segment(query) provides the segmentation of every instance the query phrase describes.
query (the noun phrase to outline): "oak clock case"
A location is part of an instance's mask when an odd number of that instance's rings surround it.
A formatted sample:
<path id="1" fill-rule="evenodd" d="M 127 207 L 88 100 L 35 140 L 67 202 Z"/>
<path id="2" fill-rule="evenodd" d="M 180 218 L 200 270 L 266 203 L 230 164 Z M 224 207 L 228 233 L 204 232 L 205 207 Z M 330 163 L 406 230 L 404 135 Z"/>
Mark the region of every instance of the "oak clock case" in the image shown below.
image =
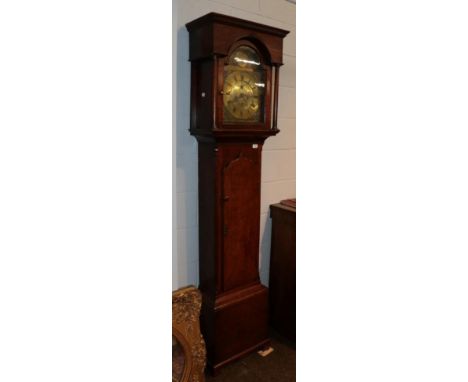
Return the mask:
<path id="1" fill-rule="evenodd" d="M 268 345 L 268 289 L 260 283 L 259 270 L 261 151 L 265 139 L 278 133 L 277 122 L 279 68 L 282 64 L 283 39 L 288 31 L 220 14 L 210 13 L 187 24 L 189 35 L 189 59 L 191 63 L 191 105 L 190 132 L 198 140 L 199 228 L 199 288 L 202 293 L 201 329 L 206 343 L 208 367 L 215 373 L 226 364 L 262 347 Z"/>

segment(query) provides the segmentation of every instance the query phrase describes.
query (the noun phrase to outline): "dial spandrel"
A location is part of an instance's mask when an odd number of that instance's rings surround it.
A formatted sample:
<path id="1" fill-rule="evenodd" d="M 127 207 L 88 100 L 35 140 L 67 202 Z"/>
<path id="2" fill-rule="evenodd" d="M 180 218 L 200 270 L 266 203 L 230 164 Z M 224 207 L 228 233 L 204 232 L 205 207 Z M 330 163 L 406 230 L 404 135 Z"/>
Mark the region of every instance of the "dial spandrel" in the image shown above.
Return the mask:
<path id="1" fill-rule="evenodd" d="M 241 46 L 233 52 L 229 58 L 228 64 L 225 68 L 225 73 L 223 93 L 224 113 L 224 121 L 229 123 L 242 122 L 262 122 L 263 118 L 263 111 L 265 84 L 265 75 L 259 58 L 255 50 L 247 46 Z"/>

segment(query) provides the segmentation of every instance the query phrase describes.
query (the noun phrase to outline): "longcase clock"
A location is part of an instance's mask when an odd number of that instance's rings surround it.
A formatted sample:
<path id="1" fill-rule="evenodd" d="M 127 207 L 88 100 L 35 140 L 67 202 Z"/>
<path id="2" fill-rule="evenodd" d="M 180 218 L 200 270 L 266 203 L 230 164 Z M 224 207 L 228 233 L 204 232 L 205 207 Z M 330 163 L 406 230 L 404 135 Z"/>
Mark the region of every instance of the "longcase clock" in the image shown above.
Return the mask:
<path id="1" fill-rule="evenodd" d="M 259 266 L 260 195 L 261 173 L 261 151 L 265 139 L 279 132 L 277 125 L 279 68 L 282 64 L 283 39 L 289 31 L 214 13 L 210 13 L 187 24 L 190 39 L 191 83 L 191 109 L 190 132 L 198 141 L 199 213 L 199 287 L 203 296 L 201 326 L 207 347 L 208 364 L 214 372 L 226 364 L 268 344 L 268 289 L 259 282 Z"/>

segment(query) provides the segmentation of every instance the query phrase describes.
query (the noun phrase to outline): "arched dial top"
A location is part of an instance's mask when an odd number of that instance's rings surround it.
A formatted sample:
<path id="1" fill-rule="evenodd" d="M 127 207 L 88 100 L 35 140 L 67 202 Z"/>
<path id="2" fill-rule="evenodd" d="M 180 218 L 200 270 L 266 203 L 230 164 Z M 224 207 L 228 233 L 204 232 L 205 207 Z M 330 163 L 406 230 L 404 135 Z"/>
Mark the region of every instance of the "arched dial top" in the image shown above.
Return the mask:
<path id="1" fill-rule="evenodd" d="M 224 70 L 223 105 L 224 103 L 224 122 L 230 123 L 245 122 L 257 123 L 263 121 L 265 97 L 265 72 L 262 66 L 260 58 L 255 50 L 249 46 L 242 45 L 233 51 L 229 58 Z"/>

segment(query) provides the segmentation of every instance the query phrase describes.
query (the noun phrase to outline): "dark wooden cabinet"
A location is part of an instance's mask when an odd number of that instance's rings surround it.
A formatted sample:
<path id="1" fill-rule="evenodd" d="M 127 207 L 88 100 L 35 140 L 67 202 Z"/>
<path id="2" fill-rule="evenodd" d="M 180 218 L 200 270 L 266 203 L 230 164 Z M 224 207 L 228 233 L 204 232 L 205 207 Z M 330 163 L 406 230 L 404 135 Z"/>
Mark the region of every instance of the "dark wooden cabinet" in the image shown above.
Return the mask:
<path id="1" fill-rule="evenodd" d="M 290 340 L 295 342 L 296 332 L 296 209 L 279 203 L 274 205 L 270 206 L 270 214 L 272 221 L 271 253 L 270 260 L 269 287 L 269 300 L 270 324 L 276 331 Z"/>
<path id="2" fill-rule="evenodd" d="M 248 21 L 214 13 L 210 13 L 187 24 L 190 44 L 189 58 L 191 63 L 191 109 L 190 132 L 198 141 L 199 215 L 199 257 L 200 287 L 203 297 L 201 326 L 207 347 L 208 366 L 215 372 L 224 365 L 268 343 L 268 289 L 260 283 L 258 265 L 259 257 L 261 154 L 265 139 L 278 133 L 277 121 L 279 68 L 282 64 L 282 43 L 287 31 Z"/>

